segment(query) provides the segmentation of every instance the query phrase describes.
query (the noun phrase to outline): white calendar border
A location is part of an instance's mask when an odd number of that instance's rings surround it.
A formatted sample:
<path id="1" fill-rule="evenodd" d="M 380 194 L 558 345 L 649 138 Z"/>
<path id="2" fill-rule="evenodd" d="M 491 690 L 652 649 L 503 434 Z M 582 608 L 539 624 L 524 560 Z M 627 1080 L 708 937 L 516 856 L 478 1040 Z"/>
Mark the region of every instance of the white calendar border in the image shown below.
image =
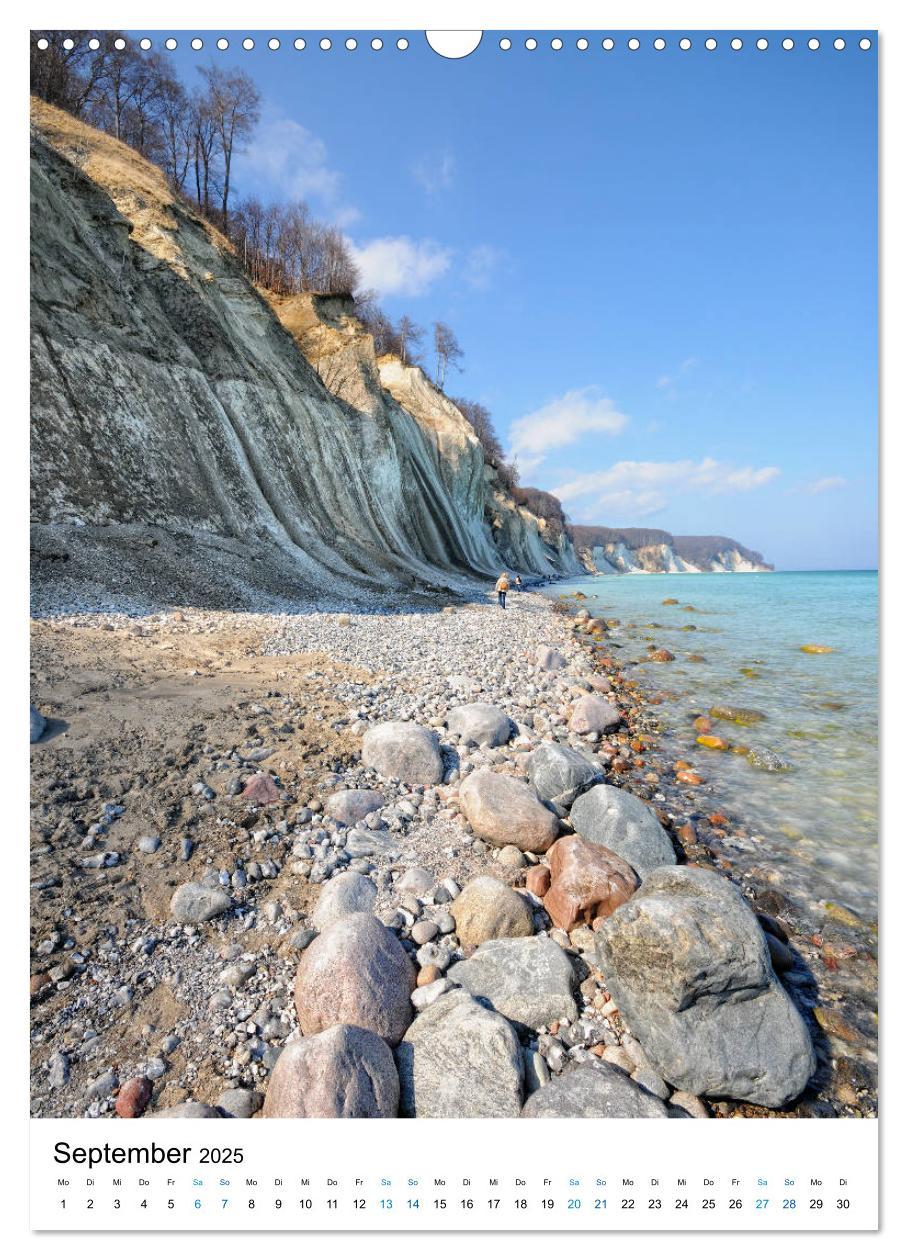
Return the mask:
<path id="1" fill-rule="evenodd" d="M 3 240 L 22 240 L 27 228 L 27 180 L 23 142 L 27 80 L 22 43 L 28 27 L 236 28 L 263 29 L 552 29 L 554 16 L 560 29 L 675 30 L 682 24 L 691 29 L 882 29 L 879 51 L 884 124 L 880 132 L 885 175 L 881 188 L 886 270 L 881 277 L 883 365 L 900 362 L 908 330 L 905 305 L 908 282 L 905 235 L 895 233 L 895 223 L 908 221 L 905 172 L 894 119 L 908 116 L 908 24 L 901 4 L 766 0 L 762 4 L 667 0 L 548 6 L 533 0 L 523 3 L 420 3 L 402 0 L 393 8 L 361 3 L 282 5 L 274 0 L 258 11 L 232 0 L 199 0 L 181 12 L 173 5 L 109 4 L 40 3 L 10 21 L 1 40 L 5 171 L 19 170 L 18 198 L 0 206 Z M 1 343 L 7 399 L 6 445 L 0 494 L 6 538 L 23 538 L 20 550 L 8 559 L 7 616 L 0 628 L 8 701 L 14 714 L 25 709 L 27 633 L 23 618 L 28 580 L 25 536 L 27 429 L 19 420 L 27 409 L 27 259 L 14 249 L 5 269 L 8 280 Z M 7 1086 L 6 1179 L 8 1243 L 20 1242 L 30 1255 L 77 1257 L 120 1254 L 124 1235 L 27 1235 L 19 1206 L 26 1204 L 27 1082 L 27 999 L 23 999 L 28 921 L 27 899 L 13 896 L 5 918 L 6 978 L 12 990 L 2 1048 L 2 1078 Z M 881 377 L 881 401 L 888 416 L 882 470 L 883 553 L 895 555 L 887 540 L 905 536 L 908 512 L 901 483 L 906 465 L 906 384 L 894 374 Z M 883 1027 L 883 1141 L 906 1131 L 904 1088 L 885 1089 L 888 1063 L 905 1043 L 904 1002 L 889 981 L 888 951 L 897 948 L 884 932 L 883 995 L 892 990 Z M 7 817 L 8 859 L 16 868 L 6 887 L 24 888 L 27 875 L 27 761 L 13 720 L 0 731 L 5 766 L 16 768 L 7 781 L 17 786 L 15 814 Z M 899 746 L 893 718 L 899 699 L 908 696 L 904 666 L 891 650 L 885 655 L 884 787 L 899 780 Z M 884 888 L 902 889 L 907 878 L 905 850 L 890 793 L 883 801 L 883 854 Z M 904 1221 L 905 1191 L 895 1182 L 896 1160 L 883 1161 L 883 1231 L 877 1236 L 862 1235 L 858 1246 L 888 1245 Z M 887 574 L 883 599 L 883 643 L 898 644 L 897 629 L 908 606 L 893 574 L 891 591 Z M 734 1234 L 735 1253 L 764 1255 L 768 1244 L 784 1255 L 807 1241 L 777 1234 L 769 1244 L 758 1234 Z M 671 1237 L 681 1256 L 711 1248 L 727 1254 L 729 1235 L 709 1232 Z M 159 1256 L 161 1246 L 174 1244 L 158 1234 L 128 1233 L 130 1257 Z M 460 1256 L 464 1244 L 459 1235 L 435 1234 L 421 1238 L 437 1257 Z M 217 1235 L 215 1244 L 222 1256 L 249 1255 L 250 1235 Z M 519 1244 L 523 1254 L 546 1254 L 567 1235 L 542 1234 L 534 1241 L 521 1234 Z M 856 1238 L 824 1234 L 821 1245 L 826 1255 L 853 1254 Z M 402 1242 L 398 1235 L 368 1236 L 376 1256 L 399 1255 Z M 664 1239 L 639 1233 L 629 1244 L 641 1255 L 664 1251 Z M 793 1123 L 817 1126 L 875 1122 L 818 1120 Z"/>

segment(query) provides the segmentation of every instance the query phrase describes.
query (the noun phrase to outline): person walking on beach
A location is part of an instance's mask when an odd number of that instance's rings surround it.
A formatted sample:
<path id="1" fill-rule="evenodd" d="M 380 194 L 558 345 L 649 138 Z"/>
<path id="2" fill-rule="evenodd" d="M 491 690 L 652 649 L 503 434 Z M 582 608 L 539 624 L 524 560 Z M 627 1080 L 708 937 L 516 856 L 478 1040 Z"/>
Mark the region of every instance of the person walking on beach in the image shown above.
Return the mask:
<path id="1" fill-rule="evenodd" d="M 509 589 L 509 581 L 507 572 L 502 572 L 496 584 L 496 590 L 498 594 L 498 599 L 499 605 L 502 609 L 506 609 L 506 596 Z"/>
<path id="2" fill-rule="evenodd" d="M 522 590 L 522 582 L 519 574 L 516 574 L 514 580 L 514 589 L 518 592 Z"/>

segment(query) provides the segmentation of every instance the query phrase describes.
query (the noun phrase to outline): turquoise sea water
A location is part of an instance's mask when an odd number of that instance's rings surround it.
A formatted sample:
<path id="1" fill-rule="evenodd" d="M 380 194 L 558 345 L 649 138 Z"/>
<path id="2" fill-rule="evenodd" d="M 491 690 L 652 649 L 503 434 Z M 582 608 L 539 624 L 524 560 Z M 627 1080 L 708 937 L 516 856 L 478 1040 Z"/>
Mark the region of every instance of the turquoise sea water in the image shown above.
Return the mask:
<path id="1" fill-rule="evenodd" d="M 653 691 L 668 693 L 656 711 L 667 735 L 662 746 L 689 761 L 715 789 L 715 806 L 743 820 L 756 840 L 754 861 L 777 869 L 792 892 L 814 900 L 832 899 L 868 917 L 876 915 L 878 866 L 877 847 L 878 738 L 877 653 L 877 573 L 848 571 L 753 574 L 631 575 L 577 578 L 545 589 L 552 597 L 584 590 L 590 612 L 622 622 L 610 632 L 619 660 L 644 659 L 624 671 Z M 753 767 L 743 756 L 708 750 L 696 745 L 693 717 L 723 703 L 760 710 L 766 719 L 748 728 L 716 721 L 712 730 L 735 743 L 772 749 L 792 765 L 791 772 L 771 774 Z M 665 647 L 675 654 L 674 662 L 655 664 L 644 658 L 649 646 Z M 808 656 L 798 649 L 807 642 L 828 645 L 834 653 Z"/>

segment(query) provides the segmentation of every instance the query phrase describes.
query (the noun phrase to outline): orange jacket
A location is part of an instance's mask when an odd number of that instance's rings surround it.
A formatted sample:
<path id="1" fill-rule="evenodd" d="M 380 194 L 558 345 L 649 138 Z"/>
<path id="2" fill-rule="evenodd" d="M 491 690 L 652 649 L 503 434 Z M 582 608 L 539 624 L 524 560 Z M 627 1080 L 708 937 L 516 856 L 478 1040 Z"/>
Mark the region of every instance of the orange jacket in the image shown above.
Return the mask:
<path id="1" fill-rule="evenodd" d="M 495 588 L 497 592 L 508 591 L 510 587 L 509 581 L 506 576 L 502 576 L 498 581 Z"/>

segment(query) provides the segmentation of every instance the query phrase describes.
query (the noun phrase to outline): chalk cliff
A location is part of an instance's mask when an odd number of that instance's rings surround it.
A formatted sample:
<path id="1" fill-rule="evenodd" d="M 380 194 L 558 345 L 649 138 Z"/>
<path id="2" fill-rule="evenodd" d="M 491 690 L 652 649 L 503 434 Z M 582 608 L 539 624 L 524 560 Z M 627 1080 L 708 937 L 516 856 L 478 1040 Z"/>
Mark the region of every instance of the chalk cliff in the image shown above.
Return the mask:
<path id="1" fill-rule="evenodd" d="M 282 577 L 281 588 L 303 593 L 467 588 L 507 567 L 539 576 L 582 571 L 568 537 L 554 537 L 498 483 L 467 420 L 418 370 L 391 359 L 376 361 L 374 344 L 343 299 L 277 298 L 250 285 L 224 236 L 173 195 L 160 171 L 121 143 L 40 101 L 32 102 L 32 511 L 38 555 L 61 562 L 88 539 L 125 557 L 137 539 L 172 553 L 175 538 L 189 574 L 198 555 L 205 555 L 212 589 L 241 570 L 244 589 Z"/>
<path id="2" fill-rule="evenodd" d="M 722 536 L 676 536 L 658 529 L 618 529 L 594 526 L 575 526 L 573 532 L 577 553 L 588 572 L 615 573 L 699 572 L 770 572 L 774 567 L 765 561 L 761 554 L 745 547 L 733 539 Z"/>

